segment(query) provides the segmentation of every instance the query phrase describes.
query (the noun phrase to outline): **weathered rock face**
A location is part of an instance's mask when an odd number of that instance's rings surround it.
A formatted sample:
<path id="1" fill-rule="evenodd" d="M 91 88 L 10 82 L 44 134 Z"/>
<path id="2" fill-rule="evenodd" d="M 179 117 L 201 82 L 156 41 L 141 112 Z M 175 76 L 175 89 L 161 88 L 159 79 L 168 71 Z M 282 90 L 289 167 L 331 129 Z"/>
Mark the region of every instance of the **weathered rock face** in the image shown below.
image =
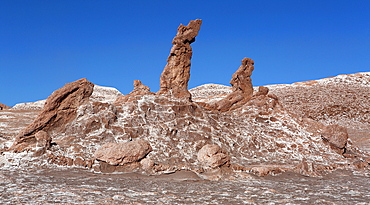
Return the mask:
<path id="1" fill-rule="evenodd" d="M 188 86 L 188 82 L 190 77 L 190 70 L 192 53 L 192 49 L 190 44 L 194 42 L 195 38 L 198 34 L 202 21 L 198 19 L 194 21 L 190 21 L 188 26 L 180 25 L 177 30 L 177 34 L 172 42 L 173 46 L 170 52 L 170 54 L 167 60 L 167 64 L 164 69 L 160 78 L 160 89 L 156 94 L 169 94 L 175 97 L 180 98 L 185 98 L 190 100 L 191 96 L 189 91 L 187 90 Z"/>
<path id="2" fill-rule="evenodd" d="M 212 145 L 208 144 L 204 146 L 203 146 L 201 150 L 198 152 L 198 156 L 197 157 L 200 162 L 204 164 L 206 168 L 216 168 L 226 164 L 229 164 L 230 160 L 229 156 L 226 154 L 222 152 L 221 148 L 217 145 Z"/>
<path id="3" fill-rule="evenodd" d="M 152 148 L 149 143 L 143 140 L 139 139 L 138 140 L 126 142 L 127 143 L 108 143 L 99 148 L 94 154 L 96 159 L 109 163 L 111 165 L 123 165 L 134 162 L 137 162 L 144 158 L 151 150 L 152 152 Z"/>
<path id="4" fill-rule="evenodd" d="M 347 143 L 348 137 L 347 129 L 344 127 L 337 125 L 329 125 L 325 127 L 322 132 L 322 138 L 327 141 L 333 146 L 336 148 L 340 149 L 344 149 Z"/>
<path id="5" fill-rule="evenodd" d="M 149 87 L 142 84 L 143 83 L 139 80 L 134 80 L 134 87 L 133 91 L 132 91 L 127 95 L 122 96 L 118 97 L 114 103 L 116 105 L 128 102 L 135 100 L 135 96 L 140 95 L 155 95 L 155 93 L 151 92 Z"/>
<path id="6" fill-rule="evenodd" d="M 10 109 L 11 107 L 8 106 L 1 103 L 0 104 L 0 110 Z"/>
<path id="7" fill-rule="evenodd" d="M 71 83 L 68 83 L 63 87 L 57 90 L 50 95 L 47 100 L 43 109 L 32 123 L 26 128 L 21 131 L 16 137 L 14 143 L 10 149 L 20 151 L 24 148 L 37 142 L 35 135 L 40 131 L 48 132 L 51 130 L 58 132 L 62 131 L 67 123 L 71 121 L 76 118 L 77 113 L 76 112 L 79 106 L 88 101 L 89 96 L 92 94 L 93 90 L 94 84 L 90 82 L 85 79 L 81 79 Z"/>

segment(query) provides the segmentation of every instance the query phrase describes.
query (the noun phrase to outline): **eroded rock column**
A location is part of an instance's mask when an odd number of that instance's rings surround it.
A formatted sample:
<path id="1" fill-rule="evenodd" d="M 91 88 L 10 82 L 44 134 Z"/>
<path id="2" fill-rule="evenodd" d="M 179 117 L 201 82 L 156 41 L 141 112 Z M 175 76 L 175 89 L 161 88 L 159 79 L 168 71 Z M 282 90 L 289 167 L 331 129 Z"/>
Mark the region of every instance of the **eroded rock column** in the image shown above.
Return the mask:
<path id="1" fill-rule="evenodd" d="M 166 94 L 171 95 L 178 98 L 182 98 L 191 99 L 191 95 L 187 88 L 188 88 L 188 83 L 190 76 L 190 70 L 192 53 L 192 49 L 190 44 L 194 42 L 195 38 L 198 34 L 202 21 L 198 19 L 196 20 L 191 20 L 187 26 L 180 24 L 177 30 L 177 34 L 172 42 L 173 46 L 170 52 L 170 54 L 167 60 L 167 64 L 164 69 L 160 78 L 160 89 L 156 94 Z"/>

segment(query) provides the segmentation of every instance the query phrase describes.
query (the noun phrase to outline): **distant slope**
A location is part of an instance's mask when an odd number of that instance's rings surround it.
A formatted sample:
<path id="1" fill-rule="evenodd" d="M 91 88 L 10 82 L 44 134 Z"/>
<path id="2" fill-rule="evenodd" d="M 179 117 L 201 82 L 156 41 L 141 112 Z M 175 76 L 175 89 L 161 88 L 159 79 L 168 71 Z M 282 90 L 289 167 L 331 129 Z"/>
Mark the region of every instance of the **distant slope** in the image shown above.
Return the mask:
<path id="1" fill-rule="evenodd" d="M 118 97 L 123 95 L 122 93 L 115 88 L 111 87 L 107 87 L 96 85 L 94 87 L 94 91 L 90 98 L 90 100 L 94 102 L 97 101 L 105 103 L 111 103 L 115 101 Z M 40 100 L 40 101 L 24 103 L 19 103 L 15 105 L 14 105 L 12 109 L 19 110 L 41 110 L 44 106 L 46 100 Z"/>
<path id="2" fill-rule="evenodd" d="M 350 74 L 310 81 L 300 82 L 289 84 L 267 85 L 270 90 L 270 92 L 278 96 L 280 104 L 288 111 L 302 118 L 311 118 L 326 125 L 336 123 L 346 127 L 354 144 L 370 151 L 370 72 L 364 72 L 362 73 Z M 221 99 L 227 95 L 231 87 L 221 85 L 211 84 L 207 84 L 189 90 L 193 96 L 196 96 L 195 101 L 210 101 L 215 98 Z"/>

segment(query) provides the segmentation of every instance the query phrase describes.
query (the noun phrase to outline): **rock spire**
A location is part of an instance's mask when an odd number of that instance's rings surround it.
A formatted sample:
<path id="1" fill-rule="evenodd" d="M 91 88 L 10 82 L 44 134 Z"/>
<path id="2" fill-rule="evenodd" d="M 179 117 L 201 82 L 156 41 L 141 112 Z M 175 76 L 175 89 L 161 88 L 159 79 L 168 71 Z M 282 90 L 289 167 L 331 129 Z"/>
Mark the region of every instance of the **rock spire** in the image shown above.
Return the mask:
<path id="1" fill-rule="evenodd" d="M 160 78 L 160 89 L 156 94 L 169 94 L 175 97 L 180 98 L 184 98 L 191 99 L 191 94 L 187 89 L 190 76 L 190 70 L 192 54 L 192 49 L 190 44 L 194 42 L 195 38 L 198 34 L 202 21 L 202 20 L 197 19 L 195 20 L 191 20 L 187 26 L 180 24 L 177 30 L 177 34 L 174 38 L 172 44 L 174 45 L 171 49 L 170 54 L 167 60 L 167 64 L 164 69 Z"/>
<path id="2" fill-rule="evenodd" d="M 216 109 L 220 111 L 227 111 L 240 105 L 244 104 L 252 98 L 253 94 L 253 86 L 251 80 L 252 71 L 254 70 L 254 62 L 252 59 L 248 58 L 245 57 L 241 62 L 241 66 L 239 68 L 232 76 L 230 83 L 232 86 L 233 92 L 231 93 L 225 98 L 216 103 Z"/>

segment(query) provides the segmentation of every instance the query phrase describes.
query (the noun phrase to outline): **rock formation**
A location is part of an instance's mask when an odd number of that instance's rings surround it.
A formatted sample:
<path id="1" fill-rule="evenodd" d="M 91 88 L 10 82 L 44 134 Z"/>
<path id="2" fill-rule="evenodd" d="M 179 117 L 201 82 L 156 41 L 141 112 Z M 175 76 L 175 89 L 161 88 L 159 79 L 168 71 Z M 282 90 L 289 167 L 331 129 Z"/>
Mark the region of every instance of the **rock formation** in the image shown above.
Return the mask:
<path id="1" fill-rule="evenodd" d="M 253 60 L 248 58 L 244 58 L 241 65 L 238 70 L 234 73 L 230 82 L 232 86 L 233 92 L 230 94 L 225 98 L 216 103 L 216 109 L 220 111 L 225 111 L 230 110 L 234 105 L 234 108 L 243 104 L 250 100 L 253 95 L 253 86 L 251 80 L 252 71 L 254 70 L 254 62 Z"/>
<path id="2" fill-rule="evenodd" d="M 10 109 L 11 107 L 8 106 L 1 103 L 0 104 L 0 110 Z"/>
<path id="3" fill-rule="evenodd" d="M 10 149 L 20 151 L 24 148 L 30 145 L 34 145 L 37 141 L 36 136 L 38 132 L 43 131 L 47 133 L 51 130 L 57 131 L 61 131 L 66 124 L 76 118 L 76 112 L 79 106 L 86 102 L 93 91 L 94 84 L 88 81 L 84 78 L 71 83 L 68 83 L 63 87 L 57 90 L 50 95 L 46 101 L 45 105 L 41 112 L 31 124 L 24 129 L 17 135 L 13 144 Z"/>
<path id="4" fill-rule="evenodd" d="M 40 131 L 39 131 L 35 134 L 35 138 L 37 143 L 36 145 L 38 149 L 35 154 L 36 156 L 39 155 L 44 154 L 47 149 L 51 146 L 51 138 L 48 134 L 48 133 L 42 130 Z"/>
<path id="5" fill-rule="evenodd" d="M 221 148 L 217 145 L 212 145 L 208 144 L 202 147 L 202 148 L 198 153 L 197 157 L 200 162 L 204 164 L 206 168 L 216 168 L 226 164 L 229 164 L 230 160 L 229 156 L 226 154 L 222 152 Z"/>
<path id="6" fill-rule="evenodd" d="M 124 143 L 108 143 L 104 145 L 97 150 L 94 155 L 96 159 L 109 163 L 111 165 L 123 165 L 128 164 L 133 162 L 137 162 L 144 158 L 148 153 L 152 151 L 152 148 L 149 143 L 143 140 L 139 139 L 140 140 L 131 141 Z"/>
<path id="7" fill-rule="evenodd" d="M 267 96 L 269 91 L 269 89 L 268 88 L 263 86 L 259 86 L 259 90 L 258 91 L 255 95 L 256 96 Z"/>
<path id="8" fill-rule="evenodd" d="M 195 38 L 198 34 L 202 21 L 198 19 L 194 21 L 192 19 L 187 26 L 180 25 L 177 30 L 177 34 L 172 42 L 173 46 L 171 49 L 170 54 L 167 60 L 167 64 L 164 69 L 160 78 L 160 89 L 156 94 L 169 94 L 175 97 L 180 98 L 185 98 L 190 100 L 191 96 L 188 90 L 188 83 L 190 76 L 190 70 L 192 53 L 192 49 L 190 44 L 194 42 Z"/>
<path id="9" fill-rule="evenodd" d="M 330 145 L 337 149 L 341 150 L 341 153 L 345 152 L 344 151 L 344 149 L 347 143 L 348 137 L 347 129 L 344 127 L 337 125 L 327 125 L 323 130 L 321 135 L 324 140 L 330 143 Z"/>
<path id="10" fill-rule="evenodd" d="M 209 104 L 205 103 L 197 103 L 209 110 L 217 110 L 223 112 L 238 108 L 247 102 L 252 98 L 253 94 L 253 86 L 251 82 L 251 76 L 254 69 L 254 61 L 251 59 L 245 57 L 241 62 L 241 65 L 238 70 L 234 73 L 230 82 L 232 86 L 232 93 L 229 94 L 224 98 L 214 103 Z"/>
<path id="11" fill-rule="evenodd" d="M 207 86 L 197 90 L 198 94 L 197 98 L 191 100 L 187 86 L 191 54 L 191 45 L 199 29 L 201 20 L 190 21 L 188 26 L 180 26 L 166 67 L 161 77 L 161 90 L 157 96 L 139 81 L 134 81 L 134 90 L 126 96 L 105 98 L 96 95 L 93 101 L 90 97 L 96 90 L 93 84 L 84 79 L 66 85 L 52 94 L 47 100 L 41 113 L 34 111 L 36 119 L 25 128 L 19 132 L 12 147 L 8 150 L 6 146 L 14 136 L 8 129 L 17 119 L 7 116 L 9 112 L 0 112 L 0 142 L 7 142 L 2 145 L 0 152 L 28 150 L 21 153 L 3 154 L 15 162 L 17 157 L 27 154 L 40 157 L 36 159 L 63 166 L 81 166 L 104 172 L 120 171 L 124 172 L 141 171 L 152 174 L 171 173 L 180 170 L 188 170 L 208 179 L 218 179 L 232 175 L 233 180 L 251 173 L 260 176 L 273 175 L 288 171 L 314 176 L 322 175 L 338 167 L 361 169 L 368 169 L 370 164 L 369 155 L 352 145 L 342 124 L 352 123 L 355 115 L 364 128 L 369 127 L 368 101 L 370 82 L 366 83 L 370 76 L 359 78 L 355 91 L 362 96 L 352 95 L 346 100 L 353 110 L 346 108 L 339 97 L 333 97 L 331 92 L 320 96 L 316 96 L 321 90 L 312 89 L 312 84 L 302 87 L 312 92 L 302 98 L 298 89 L 294 94 L 287 92 L 301 86 L 282 87 L 281 92 L 277 92 L 277 86 L 260 86 L 254 94 L 250 78 L 253 70 L 253 60 L 244 58 L 240 67 L 231 79 L 232 92 L 227 88 L 216 89 L 217 85 Z M 327 89 L 340 96 L 346 95 L 356 83 L 353 81 L 343 89 L 333 89 L 327 82 L 323 83 Z M 324 116 L 319 110 L 309 107 L 307 101 L 319 104 L 325 101 L 329 105 Z M 327 126 L 338 121 L 340 126 Z M 344 116 L 349 116 L 347 121 L 341 120 Z M 342 84 L 341 77 L 335 84 Z M 341 150 L 339 155 L 333 148 Z M 357 105 L 360 98 L 363 105 Z M 178 100 L 183 97 L 188 100 Z M 331 98 L 336 100 L 327 102 Z"/>
<path id="12" fill-rule="evenodd" d="M 118 97 L 114 103 L 115 105 L 120 104 L 132 101 L 136 98 L 133 98 L 138 95 L 155 95 L 155 93 L 151 92 L 149 87 L 142 84 L 143 83 L 139 80 L 134 80 L 134 85 L 133 83 L 134 88 L 133 91 L 132 91 L 127 95 L 122 96 Z"/>

